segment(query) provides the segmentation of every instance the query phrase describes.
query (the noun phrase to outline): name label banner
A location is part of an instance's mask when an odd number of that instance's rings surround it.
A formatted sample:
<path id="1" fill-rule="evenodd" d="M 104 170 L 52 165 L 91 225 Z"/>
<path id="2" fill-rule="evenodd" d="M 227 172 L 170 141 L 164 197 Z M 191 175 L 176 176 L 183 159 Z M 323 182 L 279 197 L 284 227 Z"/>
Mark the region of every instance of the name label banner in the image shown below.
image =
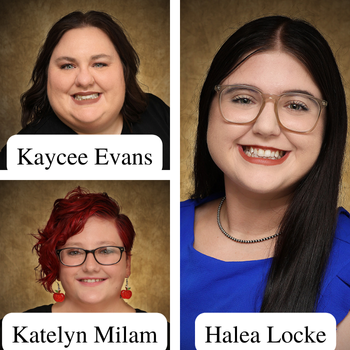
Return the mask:
<path id="1" fill-rule="evenodd" d="M 132 349 L 157 350 L 165 350 L 167 346 L 167 322 L 165 317 L 158 313 L 11 313 L 4 316 L 2 328 L 2 340 L 4 350 L 21 349 L 27 350 L 54 349 L 116 349 L 128 350 Z"/>
<path id="2" fill-rule="evenodd" d="M 162 169 L 162 141 L 158 136 L 152 135 L 15 135 L 10 137 L 7 143 L 7 167 L 9 171 L 42 172 L 51 172 L 64 173 L 70 170 L 78 171 L 97 170 L 101 169 L 105 170 L 134 171 L 138 169 L 145 171 L 153 171 Z"/>
<path id="3" fill-rule="evenodd" d="M 275 349 L 281 350 L 302 349 L 334 350 L 336 346 L 336 323 L 335 319 L 331 314 L 325 313 L 202 313 L 197 318 L 195 322 L 195 342 L 197 350 L 218 349 L 236 349 L 234 350 L 262 349 L 266 350 Z"/>

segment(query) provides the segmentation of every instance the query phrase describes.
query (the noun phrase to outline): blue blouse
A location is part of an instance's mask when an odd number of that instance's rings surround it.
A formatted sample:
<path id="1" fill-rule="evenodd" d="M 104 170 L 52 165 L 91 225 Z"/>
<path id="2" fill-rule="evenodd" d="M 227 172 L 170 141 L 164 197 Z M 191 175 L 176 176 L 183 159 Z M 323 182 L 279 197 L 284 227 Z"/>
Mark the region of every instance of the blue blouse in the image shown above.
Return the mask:
<path id="1" fill-rule="evenodd" d="M 181 350 L 190 349 L 195 349 L 195 320 L 198 315 L 204 312 L 259 312 L 263 297 L 268 272 L 273 258 L 251 261 L 225 262 L 202 254 L 193 248 L 194 238 L 194 221 L 195 207 L 217 198 L 217 196 L 212 196 L 199 201 L 189 200 L 181 203 L 181 264 L 180 268 L 181 278 L 181 314 L 180 318 L 181 324 Z M 335 318 L 338 325 L 350 311 L 350 214 L 344 209 L 340 207 L 339 212 L 335 238 L 324 280 L 321 287 L 321 292 L 316 312 L 330 312 Z"/>

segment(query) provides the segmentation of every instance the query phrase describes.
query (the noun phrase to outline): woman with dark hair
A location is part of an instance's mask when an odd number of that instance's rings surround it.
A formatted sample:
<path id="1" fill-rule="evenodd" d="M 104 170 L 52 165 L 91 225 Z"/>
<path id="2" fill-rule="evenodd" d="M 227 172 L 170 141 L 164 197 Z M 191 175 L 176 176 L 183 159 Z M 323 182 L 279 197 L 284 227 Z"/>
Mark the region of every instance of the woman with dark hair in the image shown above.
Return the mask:
<path id="1" fill-rule="evenodd" d="M 85 14 L 81 12 L 72 12 L 53 25 L 39 53 L 31 78 L 32 86 L 21 96 L 22 114 L 22 129 L 18 134 L 153 134 L 159 136 L 163 143 L 163 168 L 168 170 L 170 165 L 169 158 L 170 149 L 169 140 L 169 108 L 158 97 L 142 92 L 136 78 L 139 65 L 139 58 L 122 29 L 111 16 L 102 12 L 90 11 Z M 6 145 L 0 153 L 0 169 L 6 169 Z"/>
<path id="2" fill-rule="evenodd" d="M 181 349 L 194 349 L 194 322 L 199 313 L 207 312 L 329 312 L 337 319 L 338 350 L 343 348 L 350 321 L 350 254 L 349 213 L 342 209 L 337 210 L 337 204 L 347 129 L 347 119 L 345 95 L 337 65 L 329 45 L 317 30 L 306 22 L 279 16 L 256 19 L 237 30 L 223 45 L 214 58 L 201 91 L 194 165 L 195 188 L 191 199 L 181 204 Z"/>

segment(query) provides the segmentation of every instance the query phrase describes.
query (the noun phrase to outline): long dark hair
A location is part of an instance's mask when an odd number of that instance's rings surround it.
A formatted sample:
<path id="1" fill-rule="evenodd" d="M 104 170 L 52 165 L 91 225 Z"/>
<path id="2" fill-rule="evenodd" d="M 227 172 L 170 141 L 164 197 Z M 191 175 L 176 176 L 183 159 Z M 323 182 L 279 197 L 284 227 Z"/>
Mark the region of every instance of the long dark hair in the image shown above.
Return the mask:
<path id="1" fill-rule="evenodd" d="M 209 109 L 215 93 L 214 86 L 220 83 L 252 53 L 278 49 L 293 55 L 307 68 L 328 104 L 326 112 L 325 133 L 319 156 L 309 173 L 299 182 L 280 226 L 281 234 L 278 238 L 261 308 L 264 312 L 310 312 L 315 310 L 317 303 L 320 286 L 331 249 L 337 218 L 337 205 L 347 130 L 347 118 L 345 94 L 337 64 L 328 43 L 314 27 L 304 21 L 281 16 L 272 16 L 258 19 L 246 24 L 237 31 L 225 42 L 216 55 L 209 70 L 200 95 L 198 124 L 194 164 L 195 189 L 192 198 L 202 198 L 216 192 L 224 192 L 224 175 L 212 160 L 207 147 L 207 133 Z"/>
<path id="2" fill-rule="evenodd" d="M 125 99 L 121 112 L 126 123 L 129 124 L 138 120 L 140 115 L 146 108 L 146 95 L 141 89 L 137 81 L 136 76 L 138 72 L 139 63 L 139 58 L 136 52 L 130 43 L 122 27 L 109 15 L 103 12 L 91 11 L 84 13 L 76 11 L 66 15 L 53 25 L 49 32 L 43 45 L 40 50 L 32 73 L 31 80 L 32 86 L 21 96 L 22 114 L 21 122 L 23 128 L 32 123 L 36 123 L 52 111 L 47 95 L 47 77 L 49 64 L 53 51 L 64 34 L 71 29 L 86 27 L 95 27 L 101 29 L 111 40 L 121 60 L 123 67 L 126 90 Z"/>

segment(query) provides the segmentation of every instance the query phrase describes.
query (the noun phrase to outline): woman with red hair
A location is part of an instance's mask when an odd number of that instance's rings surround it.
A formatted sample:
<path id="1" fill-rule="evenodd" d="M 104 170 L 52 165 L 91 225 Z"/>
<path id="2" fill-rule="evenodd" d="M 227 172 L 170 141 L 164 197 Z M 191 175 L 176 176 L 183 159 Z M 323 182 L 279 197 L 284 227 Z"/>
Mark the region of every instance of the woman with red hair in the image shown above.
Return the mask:
<path id="1" fill-rule="evenodd" d="M 40 277 L 39 281 L 49 292 L 54 293 L 55 280 L 60 281 L 65 291 L 65 295 L 59 291 L 59 282 L 56 282 L 58 287 L 53 296 L 57 303 L 38 307 L 28 311 L 33 312 L 143 312 L 133 308 L 124 302 L 123 298 L 129 298 L 131 293 L 128 289 L 121 291 L 125 278 L 130 277 L 131 253 L 135 232 L 132 223 L 126 215 L 120 213 L 120 208 L 117 202 L 104 193 L 91 193 L 83 188 L 78 187 L 67 194 L 65 198 L 56 200 L 50 217 L 44 229 L 38 231 L 37 242 L 33 248 L 38 254 Z"/>
<path id="2" fill-rule="evenodd" d="M 38 280 L 47 291 L 51 292 L 56 303 L 36 307 L 25 312 L 63 313 L 70 312 L 79 313 L 84 312 L 139 313 L 144 311 L 132 307 L 123 300 L 131 298 L 131 293 L 128 283 L 131 267 L 131 252 L 135 236 L 134 228 L 129 218 L 123 214 L 117 202 L 105 193 L 91 193 L 87 190 L 78 187 L 70 191 L 64 198 L 56 199 L 49 219 L 44 229 L 39 229 L 37 235 L 32 235 L 38 240 L 32 249 L 37 253 L 39 264 L 36 269 L 41 273 Z M 2 349 L 2 320 L 0 320 L 0 350 Z M 169 348 L 169 322 L 167 328 L 168 350 Z M 126 284 L 125 289 L 121 289 L 126 278 Z M 60 284 L 64 289 L 64 294 L 60 290 Z"/>

